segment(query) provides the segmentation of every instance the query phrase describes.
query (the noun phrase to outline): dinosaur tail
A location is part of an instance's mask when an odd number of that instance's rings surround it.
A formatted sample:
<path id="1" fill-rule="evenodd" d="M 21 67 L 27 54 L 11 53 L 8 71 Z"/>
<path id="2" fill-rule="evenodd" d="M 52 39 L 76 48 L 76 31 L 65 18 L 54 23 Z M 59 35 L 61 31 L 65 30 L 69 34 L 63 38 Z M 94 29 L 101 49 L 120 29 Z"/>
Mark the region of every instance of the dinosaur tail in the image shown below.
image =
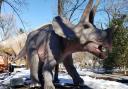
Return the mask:
<path id="1" fill-rule="evenodd" d="M 15 61 L 21 58 L 26 56 L 27 52 L 26 51 L 26 44 L 19 53 L 14 60 Z"/>

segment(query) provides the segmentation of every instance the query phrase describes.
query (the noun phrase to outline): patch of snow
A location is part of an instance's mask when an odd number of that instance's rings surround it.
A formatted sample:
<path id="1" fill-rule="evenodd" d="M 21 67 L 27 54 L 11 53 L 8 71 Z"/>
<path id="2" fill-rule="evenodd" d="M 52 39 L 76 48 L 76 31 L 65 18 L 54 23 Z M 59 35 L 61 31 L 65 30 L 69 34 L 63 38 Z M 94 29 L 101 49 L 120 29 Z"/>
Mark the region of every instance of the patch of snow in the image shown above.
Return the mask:
<path id="1" fill-rule="evenodd" d="M 92 78 L 88 76 L 84 76 L 84 77 L 82 75 L 83 80 L 84 79 L 85 85 L 86 85 L 93 89 L 128 89 L 128 86 L 122 83 L 117 82 L 113 81 L 104 80 L 102 79 L 98 79 Z"/>
<path id="2" fill-rule="evenodd" d="M 78 69 L 78 73 L 79 72 L 81 76 L 84 80 L 85 85 L 86 85 L 91 88 L 94 89 L 128 89 L 128 85 L 121 83 L 113 81 L 104 80 L 102 79 L 98 79 L 92 78 L 86 75 L 95 75 L 95 73 L 87 71 L 88 70 L 84 70 L 82 71 Z M 10 79 L 15 78 L 23 78 L 24 80 L 28 78 L 30 78 L 30 70 L 27 70 L 23 68 L 18 68 L 20 69 L 15 69 L 15 71 L 10 75 L 12 76 L 9 76 L 3 80 L 0 80 L 0 82 L 1 82 L 6 85 L 10 83 Z M 73 83 L 72 78 L 66 73 L 60 73 L 59 76 L 60 81 L 61 85 L 63 83 Z M 0 88 L 1 89 L 1 85 Z"/>
<path id="3" fill-rule="evenodd" d="M 10 83 L 10 80 L 14 78 L 23 78 L 23 80 L 27 79 L 28 77 L 30 80 L 30 70 L 26 70 L 25 68 L 16 68 L 13 73 L 10 73 L 12 74 L 3 80 L 0 80 L 1 83 L 2 81 L 2 84 L 7 85 L 11 84 Z"/>
<path id="4" fill-rule="evenodd" d="M 91 88 L 94 89 L 128 89 L 128 85 L 121 83 L 113 81 L 106 80 L 100 79 L 90 78 L 92 77 L 86 76 L 80 76 L 83 78 L 85 85 L 86 85 Z M 73 83 L 72 79 L 69 75 L 65 74 L 59 74 L 59 79 L 61 84 L 64 83 Z M 91 74 L 91 72 L 88 73 Z"/>
<path id="5" fill-rule="evenodd" d="M 59 74 L 59 79 L 61 84 L 64 83 L 71 83 L 72 85 L 73 81 L 72 78 L 66 73 L 64 74 Z"/>

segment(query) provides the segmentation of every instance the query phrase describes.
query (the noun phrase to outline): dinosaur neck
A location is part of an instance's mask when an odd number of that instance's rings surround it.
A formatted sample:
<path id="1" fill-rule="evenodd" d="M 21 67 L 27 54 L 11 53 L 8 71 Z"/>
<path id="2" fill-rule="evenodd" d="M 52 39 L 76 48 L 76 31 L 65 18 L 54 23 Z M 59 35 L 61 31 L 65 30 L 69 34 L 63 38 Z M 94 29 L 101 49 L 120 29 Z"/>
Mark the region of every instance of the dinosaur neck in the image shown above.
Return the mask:
<path id="1" fill-rule="evenodd" d="M 78 52 L 83 50 L 82 44 L 81 46 L 78 40 L 64 40 L 64 46 L 65 44 L 64 51 L 63 50 L 64 54 L 69 55 L 75 52 Z"/>

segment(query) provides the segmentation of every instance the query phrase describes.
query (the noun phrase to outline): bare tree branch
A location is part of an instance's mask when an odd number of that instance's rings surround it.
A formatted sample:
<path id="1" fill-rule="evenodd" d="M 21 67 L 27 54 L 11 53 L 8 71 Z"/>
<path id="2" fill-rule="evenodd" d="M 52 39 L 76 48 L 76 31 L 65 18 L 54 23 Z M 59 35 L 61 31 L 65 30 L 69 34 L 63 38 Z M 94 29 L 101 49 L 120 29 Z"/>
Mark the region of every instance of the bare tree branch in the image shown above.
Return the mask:
<path id="1" fill-rule="evenodd" d="M 62 0 L 63 4 L 63 16 L 69 18 L 70 22 L 71 20 L 74 21 L 77 19 L 75 18 L 75 20 L 72 19 L 74 19 L 73 15 L 74 16 L 77 11 L 79 11 L 79 8 L 82 7 L 82 6 L 86 0 Z M 77 15 L 79 15 L 78 13 Z"/>
<path id="2" fill-rule="evenodd" d="M 72 7 L 72 12 L 69 17 L 69 19 L 70 21 L 75 11 L 87 0 L 83 0 L 79 5 L 78 2 L 79 4 L 79 0 L 77 0 L 75 5 L 73 9 Z"/>
<path id="3" fill-rule="evenodd" d="M 24 30 L 25 28 L 25 26 L 22 19 L 21 18 L 15 7 L 12 5 L 10 5 L 12 4 L 5 0 L 3 1 L 8 4 L 13 10 L 16 14 L 20 20 L 22 25 L 23 25 Z"/>
<path id="4" fill-rule="evenodd" d="M 11 14 L 2 14 L 0 17 L 0 28 L 1 36 L 2 40 L 4 40 L 14 35 L 15 34 L 17 29 L 16 30 L 15 20 L 14 16 Z"/>

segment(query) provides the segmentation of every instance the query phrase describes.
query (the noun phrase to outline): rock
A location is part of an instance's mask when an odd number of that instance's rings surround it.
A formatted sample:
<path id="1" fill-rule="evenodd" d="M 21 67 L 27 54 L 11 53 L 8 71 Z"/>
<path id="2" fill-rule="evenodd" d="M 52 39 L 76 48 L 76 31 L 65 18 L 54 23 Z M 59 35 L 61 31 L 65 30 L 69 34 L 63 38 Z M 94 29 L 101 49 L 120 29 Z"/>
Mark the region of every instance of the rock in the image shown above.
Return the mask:
<path id="1" fill-rule="evenodd" d="M 24 84 L 23 78 L 14 78 L 10 80 L 10 86 L 13 87 L 23 86 Z"/>

